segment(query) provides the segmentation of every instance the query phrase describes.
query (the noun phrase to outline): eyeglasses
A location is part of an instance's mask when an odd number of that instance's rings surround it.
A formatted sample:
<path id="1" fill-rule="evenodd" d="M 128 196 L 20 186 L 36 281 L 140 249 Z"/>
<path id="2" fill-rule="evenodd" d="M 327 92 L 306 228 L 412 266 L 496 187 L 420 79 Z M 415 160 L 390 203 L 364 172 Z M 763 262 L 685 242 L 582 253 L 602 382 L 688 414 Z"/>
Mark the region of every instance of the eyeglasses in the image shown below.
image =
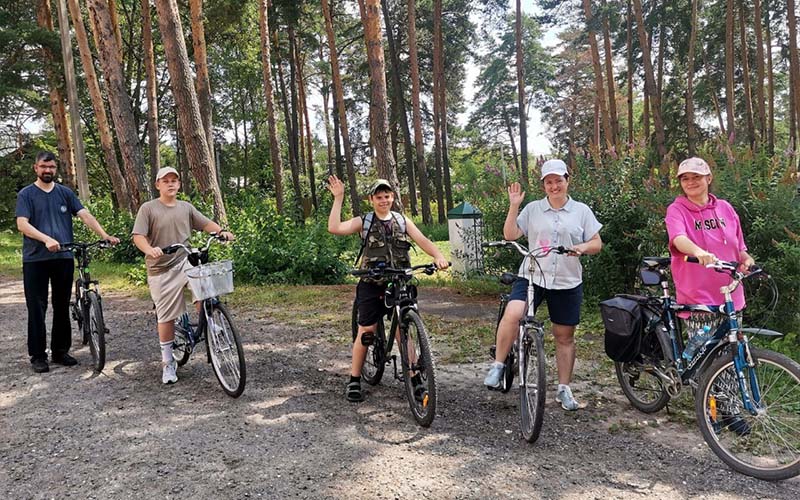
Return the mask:
<path id="1" fill-rule="evenodd" d="M 39 165 L 37 165 L 37 168 L 46 169 L 50 169 L 55 170 L 57 169 L 57 165 L 43 164 Z"/>

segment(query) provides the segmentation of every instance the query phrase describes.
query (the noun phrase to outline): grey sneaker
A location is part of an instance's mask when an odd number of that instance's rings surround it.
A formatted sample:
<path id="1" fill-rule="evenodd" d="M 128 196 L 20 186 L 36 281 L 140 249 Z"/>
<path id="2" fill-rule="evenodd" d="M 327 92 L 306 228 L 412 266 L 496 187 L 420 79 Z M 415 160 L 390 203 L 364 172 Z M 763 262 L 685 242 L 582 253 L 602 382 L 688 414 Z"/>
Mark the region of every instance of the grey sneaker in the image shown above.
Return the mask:
<path id="1" fill-rule="evenodd" d="M 490 388 L 495 389 L 499 389 L 501 386 L 505 366 L 504 363 L 496 362 L 495 360 L 492 364 L 486 377 L 483 384 Z"/>
<path id="2" fill-rule="evenodd" d="M 578 409 L 579 405 L 572 394 L 571 390 L 569 386 L 562 386 L 557 392 L 555 400 L 560 403 L 563 409 L 569 411 L 574 411 Z"/>
<path id="3" fill-rule="evenodd" d="M 177 362 L 174 360 L 170 362 L 163 365 L 162 382 L 164 384 L 169 384 L 176 383 L 178 379 L 176 374 L 177 368 Z"/>

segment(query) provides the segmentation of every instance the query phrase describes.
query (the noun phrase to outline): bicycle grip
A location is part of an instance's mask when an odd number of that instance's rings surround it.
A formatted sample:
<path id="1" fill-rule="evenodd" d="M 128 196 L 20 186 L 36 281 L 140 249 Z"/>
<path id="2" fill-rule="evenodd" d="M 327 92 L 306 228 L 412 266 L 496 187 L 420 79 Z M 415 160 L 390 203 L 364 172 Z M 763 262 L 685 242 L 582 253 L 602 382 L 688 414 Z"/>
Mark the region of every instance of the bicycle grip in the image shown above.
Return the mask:
<path id="1" fill-rule="evenodd" d="M 162 252 L 167 255 L 172 254 L 173 254 L 177 251 L 178 247 L 170 246 L 165 247 L 161 248 Z"/>
<path id="2" fill-rule="evenodd" d="M 688 256 L 684 256 L 684 261 L 686 262 L 695 263 L 699 263 L 699 259 L 696 257 L 686 255 Z"/>

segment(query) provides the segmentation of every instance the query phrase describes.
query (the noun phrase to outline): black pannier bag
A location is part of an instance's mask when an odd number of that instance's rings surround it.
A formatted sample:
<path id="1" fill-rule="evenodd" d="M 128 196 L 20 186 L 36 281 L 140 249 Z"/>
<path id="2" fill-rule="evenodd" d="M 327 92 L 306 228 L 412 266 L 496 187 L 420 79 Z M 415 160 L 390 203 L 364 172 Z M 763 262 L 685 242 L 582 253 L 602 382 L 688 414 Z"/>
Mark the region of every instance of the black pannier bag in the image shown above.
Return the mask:
<path id="1" fill-rule="evenodd" d="M 605 351 L 609 358 L 617 362 L 631 362 L 640 354 L 643 330 L 648 320 L 645 314 L 643 303 L 648 299 L 642 297 L 617 295 L 613 298 L 600 302 L 600 309 L 605 328 Z"/>

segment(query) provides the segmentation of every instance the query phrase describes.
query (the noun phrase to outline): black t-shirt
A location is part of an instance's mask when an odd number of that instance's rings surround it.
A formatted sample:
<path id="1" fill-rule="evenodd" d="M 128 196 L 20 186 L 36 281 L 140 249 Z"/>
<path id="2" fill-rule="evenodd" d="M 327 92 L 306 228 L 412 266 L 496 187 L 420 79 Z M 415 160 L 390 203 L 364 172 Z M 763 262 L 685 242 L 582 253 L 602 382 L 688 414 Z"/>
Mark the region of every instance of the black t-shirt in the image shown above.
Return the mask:
<path id="1" fill-rule="evenodd" d="M 63 244 L 73 241 L 73 230 L 72 217 L 84 208 L 77 196 L 68 188 L 57 183 L 49 193 L 44 191 L 33 183 L 20 190 L 17 197 L 16 212 L 16 217 L 26 217 L 36 229 Z M 56 259 L 72 259 L 72 253 L 68 251 L 50 252 L 42 242 L 23 236 L 23 262 L 31 262 Z"/>

